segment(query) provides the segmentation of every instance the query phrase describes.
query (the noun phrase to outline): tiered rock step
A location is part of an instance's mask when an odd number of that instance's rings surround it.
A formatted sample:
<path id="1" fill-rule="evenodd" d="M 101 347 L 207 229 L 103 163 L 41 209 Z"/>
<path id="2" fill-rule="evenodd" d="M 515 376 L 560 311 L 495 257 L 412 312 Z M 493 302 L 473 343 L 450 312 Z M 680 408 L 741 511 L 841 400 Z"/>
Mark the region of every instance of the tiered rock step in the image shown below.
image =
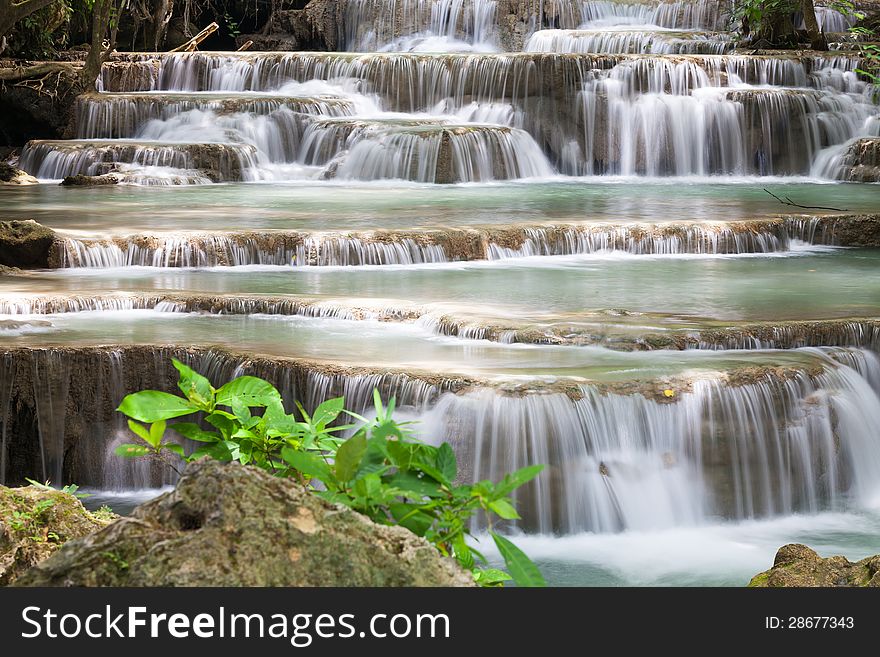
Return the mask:
<path id="1" fill-rule="evenodd" d="M 246 170 L 256 165 L 256 147 L 250 144 L 216 143 L 182 143 L 128 140 L 67 140 L 63 141 L 31 140 L 23 150 L 20 163 L 22 169 L 39 178 L 56 179 L 79 175 L 96 176 L 120 171 L 125 179 L 126 172 L 139 178 L 150 176 L 150 168 L 157 168 L 175 170 L 175 175 L 184 175 L 188 179 L 180 182 L 219 182 L 240 181 L 246 179 Z M 147 171 L 138 177 L 138 169 Z"/>
<path id="2" fill-rule="evenodd" d="M 246 113 L 261 116 L 268 116 L 283 108 L 295 113 L 313 116 L 345 116 L 353 114 L 354 109 L 350 100 L 340 97 L 321 95 L 313 97 L 293 96 L 271 93 L 245 92 L 198 92 L 178 93 L 152 92 L 148 93 L 109 93 L 85 94 L 78 97 L 76 107 L 76 120 L 78 137 L 82 139 L 125 139 L 135 137 L 144 124 L 152 120 L 166 120 L 184 112 L 194 110 L 211 111 L 219 115 Z"/>
<path id="3" fill-rule="evenodd" d="M 272 90 L 293 81 L 360 79 L 363 91 L 377 94 L 388 111 L 425 112 L 441 106 L 457 113 L 468 107 L 509 104 L 518 117 L 514 124 L 531 134 L 534 145 L 522 134 L 513 152 L 542 150 L 549 162 L 530 154 L 522 159 L 534 166 L 490 165 L 492 177 L 467 167 L 453 175 L 431 175 L 434 157 L 415 157 L 409 152 L 425 145 L 409 136 L 388 137 L 390 145 L 363 146 L 357 155 L 369 158 L 373 171 L 368 176 L 361 165 L 341 169 L 358 180 L 394 176 L 425 182 L 478 181 L 540 175 L 547 171 L 573 175 L 614 174 L 662 176 L 696 174 L 784 175 L 807 174 L 818 151 L 858 135 L 874 108 L 853 74 L 860 58 L 846 55 L 614 55 L 533 53 L 439 55 L 384 53 L 361 55 L 342 53 L 192 53 L 156 56 L 157 72 L 150 82 L 133 86 L 177 91 L 230 90 Z M 467 133 L 499 161 L 509 139 L 497 130 L 488 128 Z M 402 172 L 382 161 L 383 152 L 388 159 L 406 160 Z M 113 66 L 107 69 L 104 88 L 115 89 Z M 744 90 L 743 84 L 785 87 L 776 89 Z M 302 162 L 302 152 L 286 158 Z M 471 154 L 476 143 L 462 150 Z M 114 67 L 126 66 L 124 57 Z"/>
<path id="4" fill-rule="evenodd" d="M 845 493 L 871 482 L 877 463 L 867 446 L 880 428 L 880 419 L 863 402 L 876 394 L 865 380 L 878 370 L 868 353 L 850 350 L 723 353 L 711 358 L 658 354 L 659 375 L 647 367 L 598 380 L 522 378 L 465 377 L 378 366 L 357 367 L 284 356 L 262 356 L 216 348 L 127 345 L 49 347 L 6 347 L 0 351 L 0 380 L 17 382 L 0 393 L 4 437 L 16 459 L 13 472 L 40 471 L 93 486 L 103 483 L 104 450 L 112 450 L 126 420 L 114 411 L 122 394 L 143 388 L 175 390 L 171 356 L 184 360 L 219 384 L 245 372 L 273 381 L 288 402 L 300 399 L 309 410 L 327 398 L 344 395 L 347 407 L 366 412 L 373 389 L 397 398 L 399 412 L 431 420 L 430 438 L 452 440 L 463 465 L 462 477 L 497 478 L 499 471 L 535 458 L 546 465 L 546 472 L 517 499 L 525 529 L 544 531 L 620 530 L 620 518 L 584 513 L 584 508 L 604 508 L 601 486 L 625 486 L 632 476 L 672 477 L 657 494 L 674 494 L 677 477 L 694 478 L 705 486 L 707 512 L 734 519 L 767 516 L 841 503 Z M 615 430 L 641 439 L 635 462 L 606 440 Z M 645 362 L 645 355 L 621 354 L 616 366 Z M 82 409 L 76 414 L 53 416 L 51 406 Z M 40 441 L 33 436 L 33 417 L 40 417 Z M 820 490 L 813 486 L 818 476 L 828 482 Z M 791 431 L 806 439 L 791 442 Z M 505 457 L 498 459 L 502 439 Z"/>
<path id="5" fill-rule="evenodd" d="M 755 256 L 639 256 L 617 253 L 584 256 L 381 267 L 227 267 L 204 269 L 129 267 L 98 270 L 72 269 L 44 270 L 5 276 L 0 282 L 2 299 L 17 303 L 24 296 L 69 295 L 102 298 L 115 289 L 156 297 L 173 291 L 192 298 L 234 295 L 305 298 L 330 302 L 330 308 L 427 307 L 438 322 L 446 315 L 459 324 L 513 329 L 548 324 L 547 335 L 566 335 L 564 326 L 583 324 L 573 335 L 622 335 L 631 339 L 633 334 L 706 329 L 743 323 L 777 325 L 793 322 L 876 317 L 880 290 L 879 251 L 817 248 L 806 251 Z M 337 306 L 338 299 L 362 299 Z M 440 324 L 426 327 L 431 332 L 442 329 Z"/>
<path id="6" fill-rule="evenodd" d="M 203 313 L 213 315 L 268 315 L 305 317 L 321 319 L 411 324 L 432 334 L 469 340 L 486 340 L 508 344 L 516 343 L 567 346 L 598 346 L 620 351 L 646 351 L 658 349 L 785 349 L 826 346 L 857 347 L 880 350 L 880 318 L 842 318 L 823 320 L 783 320 L 760 322 L 726 322 L 702 318 L 616 310 L 557 313 L 519 309 L 514 317 L 503 307 L 447 303 L 425 304 L 389 299 L 343 299 L 282 295 L 217 295 L 186 293 L 118 293 L 113 294 L 0 296 L 0 336 L 31 333 L 48 334 L 53 327 L 51 316 L 63 314 L 147 310 L 169 313 Z"/>
<path id="7" fill-rule="evenodd" d="M 327 165 L 322 177 L 352 180 L 373 180 L 394 179 L 441 184 L 549 177 L 555 174 L 543 154 L 528 134 L 518 129 L 500 125 L 456 124 L 448 119 L 432 118 L 397 119 L 368 119 L 344 117 L 312 120 L 304 133 L 299 159 L 309 165 Z"/>
<path id="8" fill-rule="evenodd" d="M 541 30 L 534 33 L 525 44 L 524 50 L 528 52 L 634 54 L 725 54 L 733 51 L 735 44 L 728 35 L 709 32 L 665 30 L 649 31 L 637 28 L 628 30 L 616 28 L 605 29 L 577 29 L 571 30 L 561 29 Z"/>
<path id="9" fill-rule="evenodd" d="M 164 90 L 187 91 L 221 90 L 272 90 L 287 82 L 344 78 L 362 79 L 384 97 L 397 103 L 391 108 L 408 111 L 433 105 L 447 97 L 516 98 L 539 94 L 548 97 L 574 97 L 584 80 L 620 65 L 637 66 L 646 71 L 677 65 L 688 65 L 705 72 L 717 84 L 722 85 L 731 74 L 746 83 L 807 87 L 823 69 L 851 71 L 859 66 L 860 57 L 845 53 L 802 54 L 788 51 L 769 55 L 660 55 L 521 53 L 488 54 L 484 53 L 434 54 L 416 53 L 372 53 L 252 52 L 232 53 L 208 52 L 165 54 L 120 53 L 104 67 L 103 90 L 113 92 Z"/>
<path id="10" fill-rule="evenodd" d="M 250 265 L 325 266 L 405 265 L 548 256 L 572 256 L 614 251 L 638 255 L 698 254 L 711 255 L 764 254 L 786 252 L 800 244 L 844 246 L 880 247 L 880 215 L 787 216 L 724 222 L 585 222 L 573 224 L 545 224 L 438 229 L 331 232 L 273 230 L 201 233 L 178 232 L 120 236 L 102 239 L 58 236 L 50 262 L 57 267 L 115 267 L 138 266 L 173 267 L 205 267 Z"/>

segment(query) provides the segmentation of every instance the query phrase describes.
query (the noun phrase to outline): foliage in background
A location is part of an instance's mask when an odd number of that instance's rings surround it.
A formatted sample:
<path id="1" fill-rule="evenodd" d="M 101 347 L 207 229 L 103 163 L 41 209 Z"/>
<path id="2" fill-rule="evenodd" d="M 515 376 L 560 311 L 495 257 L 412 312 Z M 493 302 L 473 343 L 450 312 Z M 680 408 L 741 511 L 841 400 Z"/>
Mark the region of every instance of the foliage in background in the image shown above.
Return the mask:
<path id="1" fill-rule="evenodd" d="M 191 461 L 202 457 L 253 465 L 280 477 L 292 477 L 328 501 L 344 504 L 382 524 L 397 524 L 428 540 L 445 556 L 452 557 L 473 573 L 477 583 L 495 587 L 512 578 L 519 586 L 544 586 L 544 580 L 534 563 L 508 539 L 494 530 L 494 519 L 511 520 L 519 518 L 509 495 L 544 469 L 541 465 L 527 467 L 507 475 L 499 482 L 457 483 L 457 457 L 448 442 L 436 447 L 416 440 L 409 424 L 394 421 L 394 398 L 385 407 L 378 392 L 374 390 L 375 418 L 368 419 L 344 409 L 344 398 L 327 399 L 310 414 L 297 402 L 299 415 L 286 413 L 279 391 L 267 381 L 251 376 L 241 376 L 217 389 L 204 377 L 176 359 L 172 362 L 179 373 L 180 396 L 150 389 L 125 396 L 118 410 L 129 417 L 129 427 L 141 442 L 119 446 L 115 453 L 127 457 L 153 456 L 176 470 L 175 460 Z M 486 517 L 491 535 L 510 573 L 480 566 L 487 559 L 468 542 L 470 522 L 478 513 Z M 168 429 L 203 446 L 188 455 L 179 443 L 165 437 Z M 202 412 L 209 430 L 193 421 L 168 424 L 168 420 Z M 344 414 L 355 420 L 353 424 L 336 424 Z"/>

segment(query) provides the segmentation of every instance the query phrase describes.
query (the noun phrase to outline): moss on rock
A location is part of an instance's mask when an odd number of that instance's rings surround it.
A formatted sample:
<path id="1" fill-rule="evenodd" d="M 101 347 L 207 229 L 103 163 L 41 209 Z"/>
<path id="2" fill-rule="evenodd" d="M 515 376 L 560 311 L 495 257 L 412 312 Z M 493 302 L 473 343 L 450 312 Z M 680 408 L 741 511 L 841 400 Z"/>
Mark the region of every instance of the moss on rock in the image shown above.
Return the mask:
<path id="1" fill-rule="evenodd" d="M 9 488 L 0 486 L 0 585 L 9 585 L 27 570 L 50 556 L 69 540 L 86 536 L 106 526 L 115 516 L 105 513 L 92 513 L 85 509 L 76 497 L 68 493 L 33 485 L 20 488 Z"/>
<path id="2" fill-rule="evenodd" d="M 778 550 L 772 568 L 753 577 L 748 586 L 753 587 L 880 587 L 880 555 L 865 558 L 857 562 L 852 562 L 841 556 L 822 558 L 813 549 L 801 544 L 788 544 Z"/>
<path id="3" fill-rule="evenodd" d="M 292 481 L 273 477 L 258 469 L 204 459 L 187 467 L 175 490 L 139 507 L 130 518 L 121 518 L 100 531 L 71 543 L 15 583 L 23 586 L 473 586 L 472 577 L 451 559 L 443 558 L 432 545 L 403 528 L 379 525 L 346 507 L 328 503 Z"/>
<path id="4" fill-rule="evenodd" d="M 13 220 L 11 221 L 0 221 L 0 265 L 19 268 L 44 268 L 48 266 L 52 247 L 55 240 L 55 235 L 53 231 L 31 220 Z"/>

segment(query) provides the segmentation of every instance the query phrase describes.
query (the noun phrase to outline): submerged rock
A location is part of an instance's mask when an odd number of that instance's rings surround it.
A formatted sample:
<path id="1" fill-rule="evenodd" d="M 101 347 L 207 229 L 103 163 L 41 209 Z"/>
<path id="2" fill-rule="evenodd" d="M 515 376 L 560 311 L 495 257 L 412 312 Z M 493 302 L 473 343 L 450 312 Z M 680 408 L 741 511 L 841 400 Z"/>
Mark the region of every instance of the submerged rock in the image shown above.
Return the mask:
<path id="1" fill-rule="evenodd" d="M 472 577 L 450 559 L 444 558 L 426 541 L 401 527 L 380 526 L 346 507 L 326 502 L 292 481 L 273 477 L 258 469 L 204 459 L 187 467 L 175 490 L 139 507 L 131 517 L 119 519 L 101 531 L 69 544 L 16 582 L 21 586 L 472 586 Z"/>
<path id="2" fill-rule="evenodd" d="M 104 527 L 115 517 L 109 513 L 92 513 L 85 509 L 77 498 L 71 494 L 38 486 L 11 488 L 0 486 L 0 585 L 9 585 L 23 573 L 55 552 L 68 540 L 83 537 Z"/>
<path id="3" fill-rule="evenodd" d="M 63 186 L 92 186 L 113 185 L 119 183 L 119 177 L 113 174 L 105 174 L 97 176 L 93 176 L 79 174 L 65 177 L 60 184 Z"/>
<path id="4" fill-rule="evenodd" d="M 43 268 L 48 267 L 52 247 L 55 240 L 55 235 L 53 231 L 32 220 L 13 220 L 11 221 L 0 221 L 0 265 L 19 268 Z"/>
<path id="5" fill-rule="evenodd" d="M 869 557 L 854 563 L 841 556 L 822 558 L 813 549 L 801 544 L 788 544 L 778 550 L 772 568 L 753 577 L 748 586 L 753 587 L 880 587 L 880 555 Z"/>

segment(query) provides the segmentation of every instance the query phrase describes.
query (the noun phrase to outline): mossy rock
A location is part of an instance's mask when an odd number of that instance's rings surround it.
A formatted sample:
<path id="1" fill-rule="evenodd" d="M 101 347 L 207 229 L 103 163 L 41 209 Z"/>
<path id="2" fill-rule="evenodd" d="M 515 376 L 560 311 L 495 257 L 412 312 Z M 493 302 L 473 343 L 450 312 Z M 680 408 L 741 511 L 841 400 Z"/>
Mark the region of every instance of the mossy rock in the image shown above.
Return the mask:
<path id="1" fill-rule="evenodd" d="M 100 531 L 66 545 L 50 559 L 38 565 L 15 583 L 19 586 L 473 586 L 473 578 L 451 559 L 443 558 L 431 544 L 401 527 L 379 525 L 346 507 L 327 502 L 290 480 L 273 477 L 261 470 L 232 463 L 204 460 L 188 465 L 175 490 L 139 507 L 130 518 L 121 518 Z"/>
<path id="2" fill-rule="evenodd" d="M 852 562 L 841 556 L 822 558 L 812 549 L 802 544 L 788 544 L 778 550 L 772 568 L 753 577 L 748 586 L 753 587 L 880 587 L 880 555 L 865 558 L 857 562 Z"/>
<path id="3" fill-rule="evenodd" d="M 43 268 L 48 267 L 52 247 L 56 236 L 53 231 L 31 220 L 13 220 L 11 221 L 0 221 L 0 265 L 19 268 Z"/>
<path id="4" fill-rule="evenodd" d="M 10 585 L 23 573 L 55 552 L 67 541 L 85 536 L 105 527 L 116 516 L 105 513 L 92 513 L 85 509 L 76 497 L 68 493 L 33 485 L 16 489 L 0 486 L 0 585 Z"/>

